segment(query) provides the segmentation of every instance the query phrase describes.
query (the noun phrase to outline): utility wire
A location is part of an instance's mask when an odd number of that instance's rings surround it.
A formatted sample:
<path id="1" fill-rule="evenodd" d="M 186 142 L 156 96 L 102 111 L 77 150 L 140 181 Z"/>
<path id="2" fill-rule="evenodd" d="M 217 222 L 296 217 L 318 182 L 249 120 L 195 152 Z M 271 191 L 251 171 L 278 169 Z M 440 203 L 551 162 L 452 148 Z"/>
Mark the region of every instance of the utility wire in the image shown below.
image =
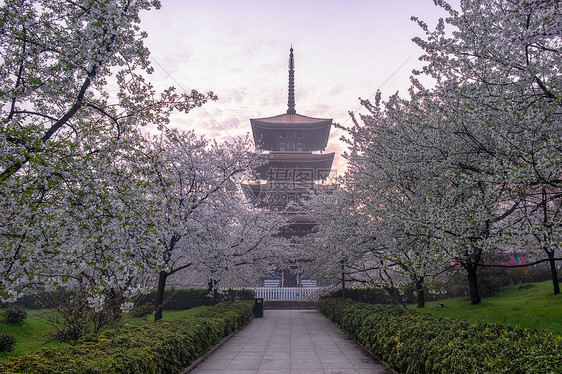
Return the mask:
<path id="1" fill-rule="evenodd" d="M 370 100 L 381 89 L 407 64 L 409 60 L 416 55 L 416 53 L 412 53 L 379 87 L 369 96 L 367 100 Z M 187 94 L 189 93 L 176 78 L 159 63 L 154 57 L 150 56 L 150 59 L 157 65 L 175 82 L 177 86 Z M 213 121 L 215 125 L 221 128 L 227 135 L 233 139 L 235 139 L 235 137 L 229 133 L 227 129 L 223 126 L 202 106 L 200 107 L 209 118 Z M 341 129 L 337 128 L 330 136 L 329 139 L 332 140 L 336 136 Z M 350 120 L 349 115 L 341 124 L 342 126 Z M 358 112 L 363 106 L 359 105 L 355 112 Z"/>
<path id="2" fill-rule="evenodd" d="M 379 86 L 367 100 L 369 100 L 383 87 L 401 70 L 412 57 L 416 55 L 416 53 L 412 53 L 387 79 Z M 330 135 L 330 140 L 338 134 L 338 132 L 342 129 L 338 128 Z M 342 126 L 349 121 L 351 117 L 349 116 L 348 116 L 345 121 L 341 124 Z M 360 104 L 359 107 L 354 111 L 357 112 L 363 107 Z"/>
<path id="3" fill-rule="evenodd" d="M 189 93 L 174 76 L 165 69 L 154 57 L 150 56 L 150 59 L 157 65 L 175 82 L 177 86 L 187 94 L 189 94 Z M 226 128 L 220 124 L 218 122 L 202 105 L 200 108 L 204 111 L 214 123 L 214 124 L 222 129 L 228 136 L 234 140 L 235 138 L 234 136 L 230 134 Z"/>

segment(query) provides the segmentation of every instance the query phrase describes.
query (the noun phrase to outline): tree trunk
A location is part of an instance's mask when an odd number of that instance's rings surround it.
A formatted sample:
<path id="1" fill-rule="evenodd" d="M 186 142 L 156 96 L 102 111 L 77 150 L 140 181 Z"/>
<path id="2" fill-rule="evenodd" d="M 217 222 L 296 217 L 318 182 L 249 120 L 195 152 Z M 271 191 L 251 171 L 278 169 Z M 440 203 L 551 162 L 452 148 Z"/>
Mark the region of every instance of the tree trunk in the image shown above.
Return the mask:
<path id="1" fill-rule="evenodd" d="M 418 279 L 417 278 L 415 288 L 416 286 L 416 292 L 417 308 L 424 308 L 425 306 L 425 299 L 424 290 L 423 279 Z"/>
<path id="2" fill-rule="evenodd" d="M 211 293 L 213 290 L 213 279 L 210 279 L 207 285 L 207 291 L 206 295 L 207 299 L 207 303 L 209 306 L 213 306 L 214 304 L 213 297 L 212 299 Z"/>
<path id="3" fill-rule="evenodd" d="M 468 275 L 469 288 L 471 305 L 477 305 L 481 303 L 481 299 L 479 294 L 477 280 L 477 264 L 467 264 L 464 266 L 467 271 Z"/>
<path id="4" fill-rule="evenodd" d="M 396 294 L 395 290 L 391 287 L 385 286 L 382 287 L 383 290 L 390 299 L 393 304 L 399 306 L 404 306 L 404 304 L 399 298 Z"/>
<path id="5" fill-rule="evenodd" d="M 218 301 L 218 290 L 216 287 L 217 281 L 213 279 L 209 279 L 211 280 L 208 282 L 207 293 L 208 301 L 211 306 L 217 305 Z"/>
<path id="6" fill-rule="evenodd" d="M 550 267 L 553 286 L 553 289 L 554 295 L 560 294 L 560 288 L 558 274 L 556 266 L 556 262 L 554 259 L 554 252 L 552 251 L 547 251 L 547 253 L 549 260 Z"/>
<path id="7" fill-rule="evenodd" d="M 120 320 L 122 316 L 121 306 L 123 299 L 122 295 L 113 288 L 112 288 L 107 291 L 108 314 L 110 312 L 110 322 L 116 322 Z"/>
<path id="8" fill-rule="evenodd" d="M 162 270 L 159 274 L 158 285 L 156 299 L 155 304 L 156 308 L 155 312 L 154 321 L 158 321 L 162 319 L 163 306 L 164 300 L 164 293 L 166 285 L 167 278 L 169 274 Z"/>
<path id="9" fill-rule="evenodd" d="M 219 294 L 218 293 L 218 289 L 215 287 L 213 291 L 213 305 L 219 304 L 218 303 L 218 298 Z"/>
<path id="10" fill-rule="evenodd" d="M 554 259 L 554 250 L 549 250 L 545 247 L 545 251 L 549 259 L 553 288 L 554 295 L 560 294 L 560 289 L 558 276 L 556 267 L 556 263 Z M 542 198 L 543 220 L 543 226 L 548 229 L 548 233 L 552 236 L 552 220 L 549 224 L 549 217 L 547 204 L 548 202 L 548 197 L 546 187 L 544 184 L 542 187 Z M 548 234 L 543 234 L 544 243 L 547 243 Z M 554 219 L 555 214 L 552 219 Z"/>

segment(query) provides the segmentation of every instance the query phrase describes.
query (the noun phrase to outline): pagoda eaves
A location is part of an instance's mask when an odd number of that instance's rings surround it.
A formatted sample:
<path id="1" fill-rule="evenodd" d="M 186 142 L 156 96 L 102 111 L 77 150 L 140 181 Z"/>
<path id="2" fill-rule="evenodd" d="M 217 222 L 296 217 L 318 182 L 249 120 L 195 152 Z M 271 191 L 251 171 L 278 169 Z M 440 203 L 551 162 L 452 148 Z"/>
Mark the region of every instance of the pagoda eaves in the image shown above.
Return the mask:
<path id="1" fill-rule="evenodd" d="M 327 147 L 332 121 L 332 119 L 326 119 L 310 117 L 298 114 L 282 114 L 277 116 L 253 119 L 250 119 L 255 144 L 263 150 L 278 151 L 318 151 L 323 150 Z"/>

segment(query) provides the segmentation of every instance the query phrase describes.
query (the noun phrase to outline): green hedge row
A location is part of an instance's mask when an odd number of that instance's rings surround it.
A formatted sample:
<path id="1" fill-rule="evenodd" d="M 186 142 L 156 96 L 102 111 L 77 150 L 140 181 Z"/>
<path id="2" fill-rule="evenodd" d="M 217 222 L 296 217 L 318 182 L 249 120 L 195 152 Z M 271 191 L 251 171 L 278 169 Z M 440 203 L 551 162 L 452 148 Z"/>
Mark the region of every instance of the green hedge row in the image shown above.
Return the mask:
<path id="1" fill-rule="evenodd" d="M 347 302 L 335 299 L 318 300 L 318 309 L 351 337 L 363 345 L 379 359 L 386 362 L 389 367 L 403 374 L 410 373 L 445 373 L 449 374 L 462 373 L 562 373 L 562 338 L 545 331 L 534 331 L 495 324 L 431 317 L 403 307 Z"/>
<path id="2" fill-rule="evenodd" d="M 165 291 L 164 297 L 165 303 L 164 310 L 185 310 L 204 305 L 209 305 L 210 299 L 207 295 L 207 290 L 203 289 L 171 289 Z M 47 309 L 56 307 L 56 304 L 59 299 L 58 295 L 62 292 L 73 292 L 71 291 L 53 291 L 49 292 L 39 291 L 37 293 L 23 296 L 14 303 L 28 309 Z M 255 294 L 253 290 L 235 290 L 229 289 L 220 291 L 218 301 L 220 302 L 246 300 L 253 300 Z M 145 295 L 140 296 L 135 300 L 135 305 L 139 307 L 145 305 L 154 305 L 156 298 L 156 291 Z M 7 308 L 13 304 L 0 302 L 0 308 Z"/>
<path id="3" fill-rule="evenodd" d="M 208 292 L 204 289 L 171 289 L 164 292 L 164 310 L 184 310 L 205 305 L 209 305 L 211 299 L 207 296 Z M 218 295 L 218 302 L 225 302 L 245 300 L 254 300 L 255 294 L 253 290 L 235 290 L 230 289 L 226 290 L 221 290 Z M 135 300 L 135 305 L 139 306 L 146 305 L 154 305 L 156 298 L 156 293 L 154 292 L 142 296 Z"/>
<path id="4" fill-rule="evenodd" d="M 130 325 L 103 333 L 85 340 L 74 346 L 57 349 L 46 349 L 39 352 L 0 360 L 0 373 L 67 374 L 167 373 L 177 373 L 200 357 L 223 338 L 243 326 L 253 318 L 253 302 L 244 301 L 233 303 L 222 303 L 192 317 L 170 321 L 161 321 L 157 323 L 140 326 Z"/>
<path id="5" fill-rule="evenodd" d="M 353 288 L 349 289 L 346 289 L 345 292 L 346 299 L 372 304 L 392 304 L 392 300 L 390 298 L 383 290 L 375 288 Z M 333 298 L 342 299 L 342 294 L 341 296 L 342 291 L 338 290 L 331 293 L 327 298 Z M 399 298 L 406 298 L 403 296 L 399 296 Z M 395 292 L 398 294 L 398 291 Z"/>

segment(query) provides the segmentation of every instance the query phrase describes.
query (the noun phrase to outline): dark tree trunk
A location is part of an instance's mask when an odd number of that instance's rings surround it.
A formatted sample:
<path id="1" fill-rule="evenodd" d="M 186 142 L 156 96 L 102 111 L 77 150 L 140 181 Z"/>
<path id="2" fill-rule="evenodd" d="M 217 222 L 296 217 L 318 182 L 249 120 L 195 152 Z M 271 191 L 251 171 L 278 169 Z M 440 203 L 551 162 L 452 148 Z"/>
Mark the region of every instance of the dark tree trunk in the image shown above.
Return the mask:
<path id="1" fill-rule="evenodd" d="M 164 300 L 164 293 L 166 285 L 167 277 L 170 275 L 166 272 L 162 270 L 159 274 L 157 293 L 156 297 L 155 306 L 156 307 L 154 319 L 155 322 L 162 319 L 163 306 Z"/>
<path id="2" fill-rule="evenodd" d="M 479 294 L 477 280 L 477 264 L 466 264 L 464 266 L 468 274 L 469 289 L 471 305 L 477 305 L 481 303 L 481 299 Z"/>
<path id="3" fill-rule="evenodd" d="M 215 287 L 213 291 L 213 305 L 216 305 L 218 302 L 218 298 L 219 294 L 218 293 L 218 289 Z"/>
<path id="4" fill-rule="evenodd" d="M 553 289 L 554 295 L 560 294 L 560 289 L 558 276 L 556 267 L 556 263 L 554 259 L 554 250 L 549 250 L 545 247 L 545 251 L 548 257 L 551 271 L 551 275 L 553 284 Z M 547 190 L 545 184 L 542 187 L 542 198 L 543 220 L 543 227 L 548 228 L 548 232 L 552 235 L 552 220 L 549 223 L 548 199 Z M 544 234 L 544 241 L 546 244 L 548 238 Z M 553 220 L 556 215 L 555 213 L 552 218 Z"/>
<path id="5" fill-rule="evenodd" d="M 425 299 L 424 290 L 423 279 L 419 279 L 417 280 L 416 281 L 416 292 L 417 308 L 424 308 L 425 306 Z"/>
<path id="6" fill-rule="evenodd" d="M 123 298 L 120 292 L 117 292 L 114 288 L 110 288 L 107 293 L 108 305 L 108 311 L 110 314 L 111 322 L 115 322 L 120 320 L 122 316 L 121 305 L 123 301 Z"/>
<path id="7" fill-rule="evenodd" d="M 383 290 L 389 298 L 391 302 L 395 305 L 402 306 L 404 306 L 404 303 L 401 301 L 394 288 L 386 286 L 383 286 L 382 288 Z"/>
<path id="8" fill-rule="evenodd" d="M 213 285 L 213 281 L 211 280 L 210 280 L 207 285 L 207 294 L 206 292 L 207 301 L 208 305 L 212 305 L 212 300 L 210 296 L 209 296 L 212 290 Z"/>
<path id="9" fill-rule="evenodd" d="M 552 251 L 547 251 L 547 253 L 549 260 L 550 267 L 553 286 L 553 289 L 554 295 L 560 294 L 560 288 L 558 274 L 556 266 L 556 262 L 554 259 L 554 252 Z"/>
<path id="10" fill-rule="evenodd" d="M 218 289 L 215 287 L 218 282 L 215 280 L 211 279 L 208 283 L 207 294 L 208 299 L 211 306 L 213 306 L 217 304 L 218 300 Z M 211 297 L 211 293 L 212 291 L 212 295 Z"/>

